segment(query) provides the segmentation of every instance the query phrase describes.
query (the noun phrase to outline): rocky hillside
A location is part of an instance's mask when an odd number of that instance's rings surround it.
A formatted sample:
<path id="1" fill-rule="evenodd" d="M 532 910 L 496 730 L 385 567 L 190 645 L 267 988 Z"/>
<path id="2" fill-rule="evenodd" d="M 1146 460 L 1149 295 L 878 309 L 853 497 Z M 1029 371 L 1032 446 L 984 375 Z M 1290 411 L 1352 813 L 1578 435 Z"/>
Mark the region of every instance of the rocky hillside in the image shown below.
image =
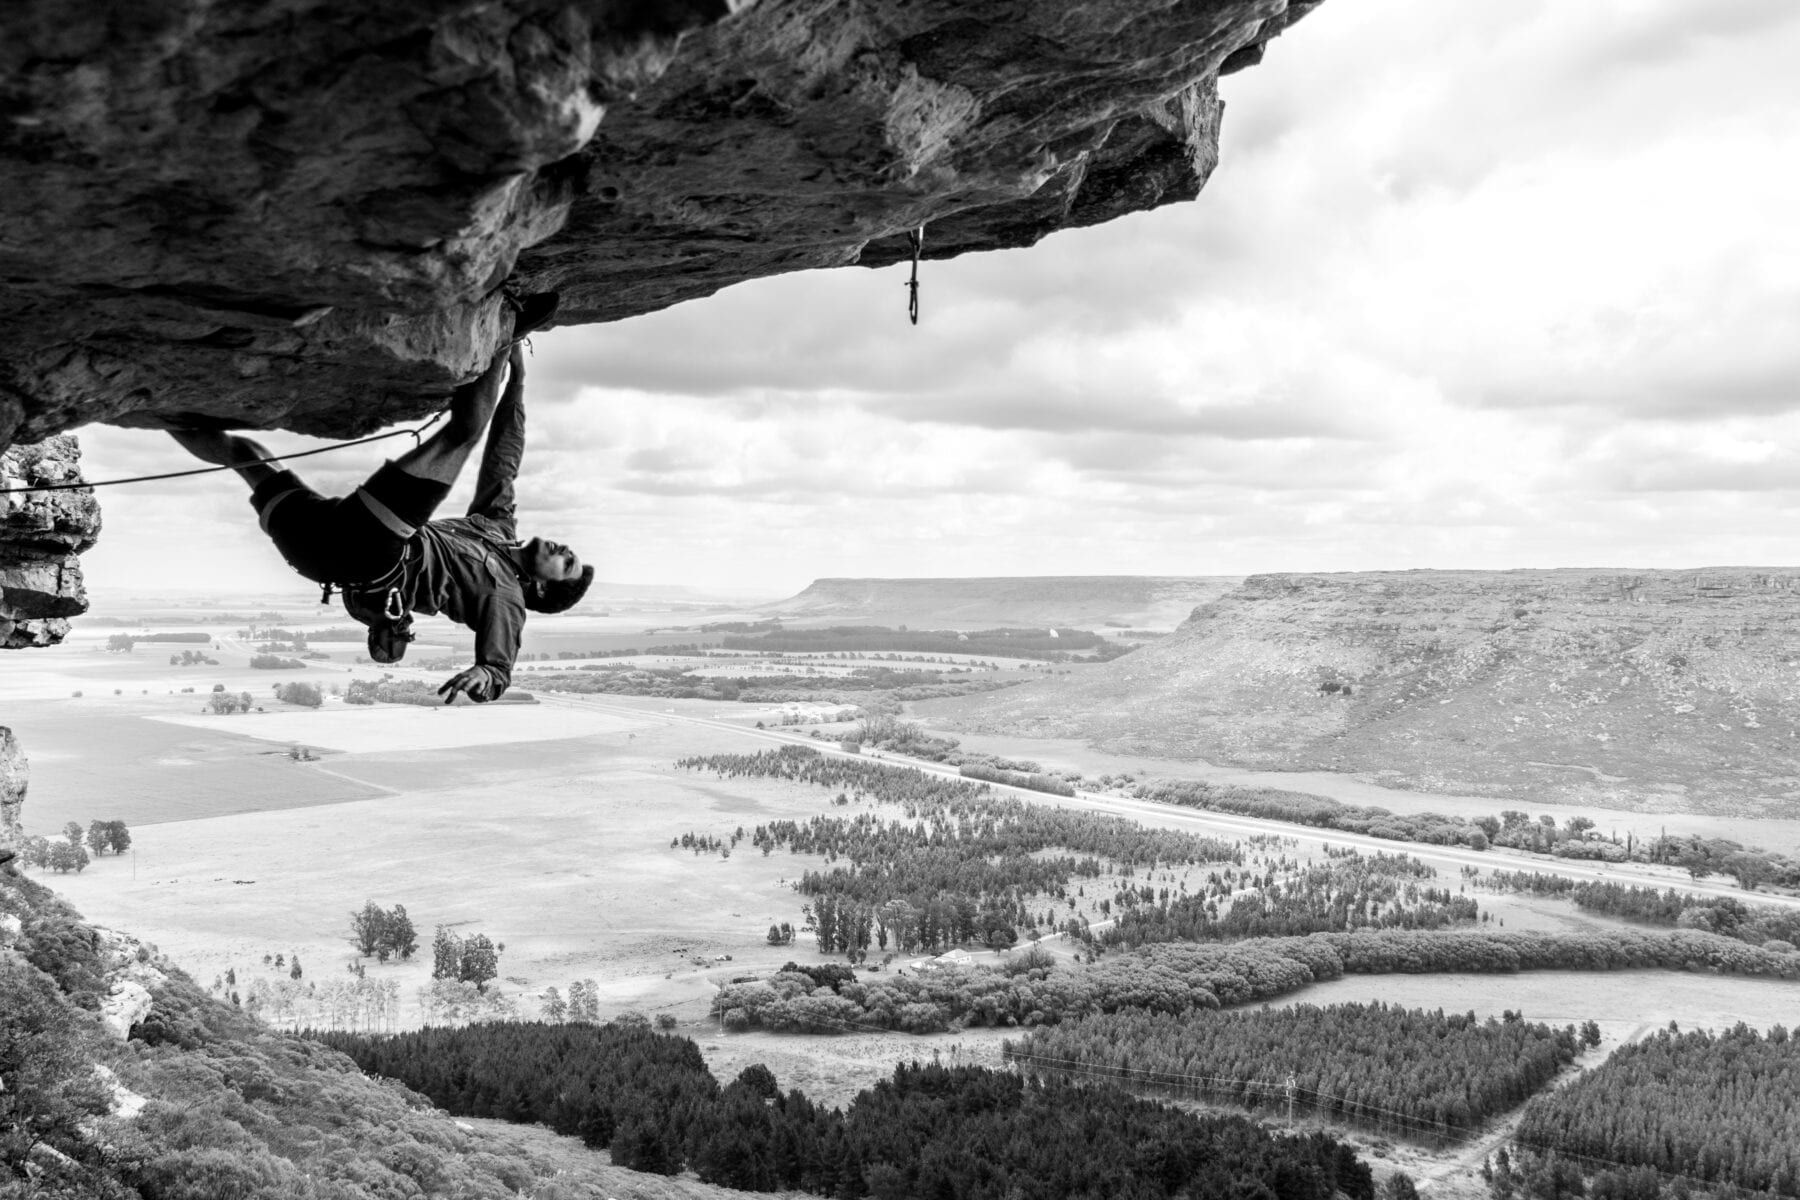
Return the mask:
<path id="1" fill-rule="evenodd" d="M 1724 568 L 1693 571 L 1403 572 L 1256 576 L 1195 612 L 1173 635 L 1104 666 L 995 693 L 926 706 L 931 721 L 970 731 L 1081 738 L 1108 749 L 1245 766 L 1366 772 L 1396 787 L 1637 809 L 1800 817 L 1800 570 Z"/>
<path id="2" fill-rule="evenodd" d="M 1239 581 L 1236 577 L 1075 576 L 914 579 L 818 579 L 796 596 L 764 607 L 768 614 L 791 620 L 828 620 L 922 627 L 967 629 L 1006 626 L 1053 626 L 1103 630 L 1106 626 L 1139 629 L 1173 629 L 1194 607 L 1222 596 Z"/>

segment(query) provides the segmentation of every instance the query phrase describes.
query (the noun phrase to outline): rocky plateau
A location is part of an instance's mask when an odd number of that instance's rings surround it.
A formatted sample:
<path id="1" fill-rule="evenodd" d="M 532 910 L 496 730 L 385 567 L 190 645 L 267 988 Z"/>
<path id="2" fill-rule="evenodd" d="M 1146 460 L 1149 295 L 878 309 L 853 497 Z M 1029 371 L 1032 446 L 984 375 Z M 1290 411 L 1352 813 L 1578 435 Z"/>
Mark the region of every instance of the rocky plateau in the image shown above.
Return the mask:
<path id="1" fill-rule="evenodd" d="M 1648 811 L 1700 811 L 1788 818 L 1800 816 L 1800 570 L 1723 568 L 1687 571 L 1395 572 L 1256 576 L 1194 612 L 1173 634 L 1109 663 L 996 692 L 919 706 L 931 723 L 965 731 L 1083 739 L 1116 751 L 1277 770 L 1328 770 L 1363 774 L 1391 787 Z"/>
<path id="2" fill-rule="evenodd" d="M 94 421 L 155 428 L 199 414 L 233 425 L 348 437 L 438 409 L 451 386 L 472 376 L 512 328 L 506 293 L 561 292 L 563 325 L 617 320 L 700 297 L 742 280 L 802 269 L 901 262 L 920 228 L 925 259 L 1031 244 L 1048 233 L 1194 197 L 1217 162 L 1220 75 L 1248 65 L 1317 0 L 762 0 L 392 0 L 154 0 L 15 0 L 0 8 L 0 302 L 10 345 L 0 369 L 0 444 L 31 443 Z M 55 620 L 80 597 L 76 587 L 39 606 L 7 578 L 8 620 Z M 6 644 L 43 641 L 47 625 Z"/>
<path id="3" fill-rule="evenodd" d="M 1049 576 L 1033 577 L 863 579 L 819 578 L 797 595 L 765 607 L 768 614 L 790 621 L 908 624 L 914 627 L 971 629 L 1007 626 L 1071 626 L 1104 632 L 1107 627 L 1164 630 L 1176 626 L 1196 606 L 1220 597 L 1241 581 L 1238 577 Z"/>

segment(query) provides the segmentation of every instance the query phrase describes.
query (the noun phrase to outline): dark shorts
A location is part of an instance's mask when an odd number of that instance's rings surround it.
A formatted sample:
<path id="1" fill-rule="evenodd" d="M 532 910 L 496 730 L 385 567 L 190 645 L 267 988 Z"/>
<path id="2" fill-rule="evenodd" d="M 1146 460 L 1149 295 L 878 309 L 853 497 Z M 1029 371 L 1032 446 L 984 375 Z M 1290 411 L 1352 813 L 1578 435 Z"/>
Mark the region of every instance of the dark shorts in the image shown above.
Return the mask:
<path id="1" fill-rule="evenodd" d="M 284 471 L 256 486 L 250 498 L 260 523 L 288 563 L 303 576 L 320 583 L 354 584 L 376 581 L 395 568 L 406 544 L 429 519 L 450 490 L 448 485 L 411 476 L 389 461 L 350 496 L 328 499 L 306 485 L 292 471 Z"/>

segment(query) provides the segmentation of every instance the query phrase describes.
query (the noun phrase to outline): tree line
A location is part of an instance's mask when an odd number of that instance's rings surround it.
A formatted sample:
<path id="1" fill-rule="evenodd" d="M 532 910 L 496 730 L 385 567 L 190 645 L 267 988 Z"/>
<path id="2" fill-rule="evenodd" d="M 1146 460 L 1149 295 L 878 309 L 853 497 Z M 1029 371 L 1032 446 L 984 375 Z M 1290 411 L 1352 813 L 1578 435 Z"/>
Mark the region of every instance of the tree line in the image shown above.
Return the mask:
<path id="1" fill-rule="evenodd" d="M 749 840 L 766 855 L 779 848 L 825 858 L 827 868 L 805 871 L 795 886 L 809 901 L 804 931 L 815 934 L 821 953 L 861 957 L 871 945 L 904 953 L 933 952 L 970 940 L 1005 949 L 1038 927 L 1037 897 L 1066 898 L 1072 880 L 1165 865 L 1244 861 L 1240 845 L 1186 833 L 1150 829 L 1125 819 L 1033 805 L 985 787 L 908 768 L 821 754 L 807 747 L 784 747 L 779 751 L 689 758 L 676 763 L 682 768 L 714 771 L 726 778 L 771 777 L 837 790 L 839 804 L 877 802 L 901 806 L 905 820 L 884 819 L 873 813 L 757 825 Z M 691 833 L 680 844 L 700 843 Z"/>
<path id="2" fill-rule="evenodd" d="M 1499 890 L 1564 897 L 1583 910 L 1649 924 L 1702 930 L 1779 951 L 1792 952 L 1800 942 L 1800 911 L 1764 905 L 1751 906 L 1733 897 L 1709 897 L 1610 882 L 1575 881 L 1565 877 L 1525 871 L 1496 871 L 1479 878 L 1480 885 Z"/>
<path id="3" fill-rule="evenodd" d="M 1336 855 L 1327 865 L 1311 867 L 1281 882 L 1272 871 L 1250 891 L 1234 894 L 1232 880 L 1214 875 L 1203 892 L 1186 896 L 1126 887 L 1113 899 L 1120 912 L 1113 924 L 1095 933 L 1084 926 L 1070 931 L 1089 944 L 1107 949 L 1173 941 L 1228 941 L 1254 937 L 1289 936 L 1363 928 L 1438 929 L 1473 923 L 1481 916 L 1477 903 L 1469 897 L 1421 884 L 1437 875 L 1434 869 L 1406 855 L 1362 854 Z"/>
<path id="4" fill-rule="evenodd" d="M 1669 1028 L 1616 1051 L 1603 1065 L 1528 1104 L 1514 1137 L 1519 1145 L 1536 1151 L 1591 1158 L 1779 1196 L 1800 1197 L 1800 1040 L 1779 1024 L 1764 1034 L 1741 1023 L 1718 1035 L 1705 1030 L 1682 1033 L 1672 1022 Z"/>
<path id="5" fill-rule="evenodd" d="M 1082 1196 L 1140 1200 L 1179 1196 L 1193 1200 L 1374 1200 L 1373 1178 L 1351 1149 L 1326 1133 L 1278 1138 L 1239 1117 L 1195 1116 L 1108 1088 L 1079 1086 L 979 1068 L 912 1064 L 857 1096 L 846 1109 L 824 1109 L 797 1090 L 783 1092 L 767 1067 L 752 1066 L 721 1088 L 691 1040 L 656 1035 L 640 1020 L 599 1026 L 527 1023 L 426 1030 L 391 1036 L 321 1035 L 322 1041 L 350 1055 L 364 1070 L 398 1079 L 454 1114 L 538 1123 L 611 1151 L 615 1165 L 669 1176 L 690 1168 L 705 1182 L 748 1191 L 796 1190 L 848 1200 L 951 1196 L 964 1200 Z"/>
<path id="6" fill-rule="evenodd" d="M 722 639 L 721 648 L 759 652 L 886 651 L 956 655 L 986 654 L 1000 657 L 1061 663 L 1078 659 L 1109 660 L 1128 652 L 1130 647 L 1113 643 L 1095 632 L 1070 628 L 1003 628 L 975 631 L 894 629 L 876 626 L 848 626 L 817 629 L 774 631 L 757 636 L 729 635 Z"/>
<path id="7" fill-rule="evenodd" d="M 1623 843 L 1599 834 L 1592 819 L 1575 815 L 1560 825 L 1548 814 L 1534 819 L 1519 810 L 1503 810 L 1496 816 L 1465 818 L 1432 813 L 1397 814 L 1378 806 L 1354 806 L 1324 796 L 1267 788 L 1248 788 L 1190 780 L 1171 780 L 1139 785 L 1133 795 L 1158 802 L 1332 829 L 1396 841 L 1465 846 L 1481 851 L 1495 845 L 1577 859 L 1663 863 L 1683 867 L 1696 879 L 1715 874 L 1731 875 L 1747 891 L 1764 882 L 1800 887 L 1800 860 L 1776 852 L 1749 848 L 1730 840 L 1664 836 L 1640 841 L 1629 833 Z"/>
<path id="8" fill-rule="evenodd" d="M 1004 1043 L 1006 1059 L 1032 1075 L 1113 1080 L 1130 1090 L 1231 1103 L 1255 1110 L 1310 1111 L 1332 1121 L 1356 1123 L 1403 1134 L 1461 1135 L 1526 1101 L 1574 1059 L 1580 1044 L 1598 1045 L 1598 1026 L 1554 1028 L 1507 1013 L 1505 1020 L 1406 1009 L 1377 1002 L 1222 1013 L 1159 1013 L 1137 1009 L 1097 1015 L 1034 1030 L 1020 1040 Z"/>
<path id="9" fill-rule="evenodd" d="M 941 967 L 915 972 L 858 976 L 821 995 L 818 983 L 805 975 L 782 971 L 767 979 L 732 983 L 715 994 L 712 1011 L 728 1026 L 787 1032 L 843 1032 L 877 1028 L 933 1033 L 957 1026 L 1034 1026 L 1131 1008 L 1170 1013 L 1229 1007 L 1267 1000 L 1349 974 L 1511 973 L 1523 970 L 1617 970 L 1654 968 L 1800 979 L 1800 958 L 1697 931 L 1610 931 L 1575 934 L 1472 929 L 1448 931 L 1369 930 L 1221 943 L 1160 943 L 1088 964 L 1062 967 L 1036 947 L 1014 955 L 1004 969 Z"/>
<path id="10" fill-rule="evenodd" d="M 62 873 L 83 871 L 95 857 L 107 854 L 120 855 L 130 848 L 132 841 L 126 822 L 120 820 L 93 820 L 84 832 L 78 822 L 71 821 L 64 826 L 61 838 L 54 839 L 41 835 L 25 835 L 20 846 L 20 860 L 25 866 L 51 870 Z"/>

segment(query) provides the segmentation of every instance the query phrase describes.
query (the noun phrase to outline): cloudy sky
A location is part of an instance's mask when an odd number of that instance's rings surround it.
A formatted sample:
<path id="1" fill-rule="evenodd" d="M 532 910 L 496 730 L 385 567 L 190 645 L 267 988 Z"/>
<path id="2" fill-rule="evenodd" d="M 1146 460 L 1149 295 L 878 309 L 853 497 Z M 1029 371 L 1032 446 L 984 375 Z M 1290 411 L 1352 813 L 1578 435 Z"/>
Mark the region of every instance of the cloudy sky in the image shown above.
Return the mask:
<path id="1" fill-rule="evenodd" d="M 1331 1 L 1273 45 L 1263 65 L 1228 78 L 1221 165 L 1201 199 L 1010 251 L 925 266 L 921 326 L 906 326 L 902 268 L 788 275 L 620 325 L 556 331 L 536 339 L 524 523 L 576 544 L 608 580 L 788 594 L 817 576 L 1242 573 L 1291 570 L 1800 563 L 1800 5 L 1791 0 Z M 92 585 L 304 588 L 260 537 L 236 482 L 215 476 L 106 494 L 106 535 L 87 560 Z M 91 427 L 82 434 L 91 479 L 182 464 L 152 433 Z M 384 453 L 375 445 L 315 460 L 308 477 L 327 490 L 352 486 Z M 280 449 L 319 444 L 276 434 Z"/>

